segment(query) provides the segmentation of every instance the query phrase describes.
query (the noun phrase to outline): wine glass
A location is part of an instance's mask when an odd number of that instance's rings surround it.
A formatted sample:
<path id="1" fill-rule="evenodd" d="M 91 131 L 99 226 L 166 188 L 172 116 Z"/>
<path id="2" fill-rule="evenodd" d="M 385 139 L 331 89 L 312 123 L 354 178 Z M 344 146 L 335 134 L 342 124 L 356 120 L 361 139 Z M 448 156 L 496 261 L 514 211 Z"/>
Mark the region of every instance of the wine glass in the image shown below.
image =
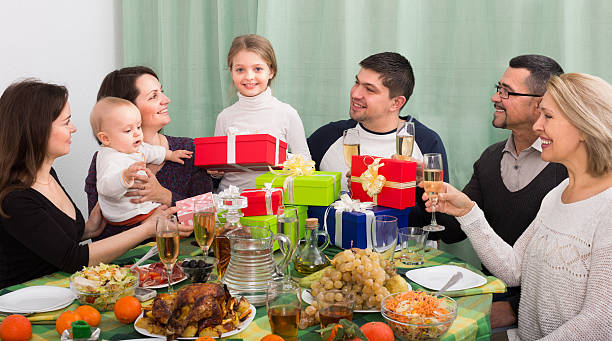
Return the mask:
<path id="1" fill-rule="evenodd" d="M 172 215 L 173 216 L 166 216 L 158 217 L 156 225 L 156 240 L 160 259 L 163 263 L 168 276 L 168 293 L 173 293 L 172 282 L 172 271 L 177 259 L 179 251 L 179 237 L 178 226 L 176 217 Z"/>
<path id="2" fill-rule="evenodd" d="M 291 280 L 284 280 L 280 281 L 273 281 L 269 283 L 267 290 L 266 301 L 266 305 L 269 321 L 271 327 L 272 333 L 281 336 L 285 341 L 293 340 L 297 341 L 298 326 L 301 310 L 301 289 L 298 284 Z"/>
<path id="3" fill-rule="evenodd" d="M 196 240 L 202 251 L 203 256 L 207 256 L 210 247 L 215 237 L 216 227 L 216 210 L 213 202 L 208 200 L 196 200 L 194 203 L 194 213 L 193 217 L 194 235 Z"/>
<path id="4" fill-rule="evenodd" d="M 344 130 L 343 135 L 343 149 L 345 162 L 348 167 L 351 168 L 352 155 L 360 155 L 360 148 L 359 131 L 355 128 Z"/>
<path id="5" fill-rule="evenodd" d="M 371 235 L 372 245 L 372 249 L 380 253 L 383 259 L 389 260 L 393 261 L 394 252 L 397 244 L 398 236 L 398 224 L 397 217 L 386 215 L 375 216 L 375 225 L 372 230 Z"/>
<path id="6" fill-rule="evenodd" d="M 424 188 L 427 193 L 432 204 L 431 206 L 432 210 L 432 216 L 430 225 L 424 226 L 423 229 L 430 232 L 436 232 L 443 231 L 445 227 L 437 223 L 435 215 L 436 211 L 435 211 L 438 200 L 438 193 L 442 190 L 443 184 L 443 164 L 442 155 L 439 153 L 431 153 L 427 154 L 424 154 L 423 165 L 423 172 Z"/>
<path id="7" fill-rule="evenodd" d="M 281 233 L 287 236 L 291 239 L 293 246 L 290 251 L 290 255 L 289 259 L 293 259 L 294 254 L 299 240 L 299 220 L 297 207 L 287 206 L 279 206 L 277 213 L 277 228 L 276 232 Z M 289 274 L 289 269 L 286 269 L 286 274 Z M 287 265 L 289 268 L 290 262 Z"/>
<path id="8" fill-rule="evenodd" d="M 396 131 L 396 153 L 400 159 L 405 160 L 412 156 L 413 148 L 414 144 L 415 132 L 414 122 L 401 120 L 400 121 Z"/>

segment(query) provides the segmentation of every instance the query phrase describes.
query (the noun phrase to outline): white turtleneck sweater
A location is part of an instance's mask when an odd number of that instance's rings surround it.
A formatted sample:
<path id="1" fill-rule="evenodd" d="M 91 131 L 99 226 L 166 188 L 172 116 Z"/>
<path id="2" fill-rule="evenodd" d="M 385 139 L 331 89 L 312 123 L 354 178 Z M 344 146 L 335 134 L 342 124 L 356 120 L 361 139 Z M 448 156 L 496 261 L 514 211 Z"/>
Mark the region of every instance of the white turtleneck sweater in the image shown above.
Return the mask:
<path id="1" fill-rule="evenodd" d="M 489 226 L 481 209 L 476 206 L 465 216 L 457 218 L 481 260 L 486 267 L 509 286 L 522 286 L 518 318 L 520 340 L 612 340 L 612 187 L 587 199 L 565 205 L 560 199 L 570 180 L 566 179 L 545 196 L 535 219 L 512 247 L 506 244 Z"/>
<path id="2" fill-rule="evenodd" d="M 241 131 L 247 131 L 255 133 L 267 133 L 288 143 L 289 151 L 293 154 L 301 154 L 310 160 L 310 154 L 306 140 L 303 124 L 297 111 L 289 105 L 280 101 L 273 96 L 269 87 L 265 91 L 255 97 L 246 97 L 239 93 L 237 102 L 223 110 L 217 117 L 214 136 L 220 136 L 227 135 L 228 128 L 233 127 Z M 266 172 L 232 172 L 225 174 L 219 186 L 220 190 L 226 189 L 230 185 L 238 186 L 241 190 L 248 188 L 255 188 L 255 178 Z"/>

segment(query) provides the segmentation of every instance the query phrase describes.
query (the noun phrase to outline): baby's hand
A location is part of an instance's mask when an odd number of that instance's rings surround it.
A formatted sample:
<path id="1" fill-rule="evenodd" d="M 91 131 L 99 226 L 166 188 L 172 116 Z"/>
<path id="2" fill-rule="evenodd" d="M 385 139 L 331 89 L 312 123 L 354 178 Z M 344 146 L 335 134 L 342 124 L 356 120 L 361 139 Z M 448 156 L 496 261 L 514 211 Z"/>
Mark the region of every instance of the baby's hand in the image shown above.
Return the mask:
<path id="1" fill-rule="evenodd" d="M 193 153 L 193 152 L 185 150 L 177 150 L 173 151 L 168 151 L 166 159 L 170 161 L 176 162 L 180 164 L 184 164 L 184 161 L 181 159 L 188 159 L 192 157 Z"/>
<path id="2" fill-rule="evenodd" d="M 135 178 L 138 172 L 145 169 L 146 168 L 146 164 L 145 163 L 141 161 L 142 162 L 136 162 L 131 165 L 127 168 L 123 170 L 122 175 L 124 181 L 128 186 L 129 188 L 133 183 Z"/>

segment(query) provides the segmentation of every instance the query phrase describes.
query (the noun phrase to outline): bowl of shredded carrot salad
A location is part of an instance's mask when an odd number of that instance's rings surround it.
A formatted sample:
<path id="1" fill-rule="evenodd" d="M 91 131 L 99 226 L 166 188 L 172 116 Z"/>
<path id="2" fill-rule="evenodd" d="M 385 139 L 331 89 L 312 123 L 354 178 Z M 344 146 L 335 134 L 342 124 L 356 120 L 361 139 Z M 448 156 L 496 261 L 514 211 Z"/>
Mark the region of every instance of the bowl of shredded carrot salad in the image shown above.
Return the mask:
<path id="1" fill-rule="evenodd" d="M 457 303 L 452 298 L 442 295 L 437 297 L 422 291 L 408 291 L 389 295 L 384 298 L 381 303 L 381 313 L 398 338 L 405 341 L 420 340 L 437 340 L 449 329 L 456 317 L 457 311 Z"/>

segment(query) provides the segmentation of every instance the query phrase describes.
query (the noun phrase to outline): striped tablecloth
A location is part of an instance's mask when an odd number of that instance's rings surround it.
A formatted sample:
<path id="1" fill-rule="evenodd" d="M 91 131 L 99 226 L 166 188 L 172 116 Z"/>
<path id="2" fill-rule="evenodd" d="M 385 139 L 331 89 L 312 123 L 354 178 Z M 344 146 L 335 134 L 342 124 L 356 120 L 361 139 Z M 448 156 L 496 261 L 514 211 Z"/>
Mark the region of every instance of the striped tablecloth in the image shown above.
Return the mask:
<path id="1" fill-rule="evenodd" d="M 493 292 L 505 292 L 504 283 L 494 277 L 488 277 L 488 283 L 481 288 L 469 289 L 464 292 L 451 292 L 448 296 L 453 296 L 458 304 L 458 316 L 449 330 L 441 340 L 490 340 L 490 330 L 489 315 Z M 62 310 L 46 313 L 36 314 L 29 317 L 33 324 L 33 340 L 59 340 L 59 336 L 55 330 L 55 320 L 63 310 L 76 308 L 79 304 L 75 301 L 72 305 Z M 120 340 L 137 339 L 142 337 L 131 324 L 125 325 L 116 320 L 113 312 L 104 312 L 102 316 L 100 327 L 102 331 L 102 338 L 106 340 Z M 243 332 L 226 340 L 257 340 L 270 333 L 270 328 L 265 307 L 258 307 L 254 322 Z M 0 295 L 28 286 L 39 285 L 51 285 L 63 287 L 69 287 L 69 273 L 58 272 L 53 274 L 1 290 Z M 478 271 L 452 255 L 438 250 L 430 250 L 426 255 L 424 267 L 445 264 L 453 264 L 466 267 Z M 148 250 L 151 245 L 142 245 L 129 251 L 114 262 L 121 265 L 131 264 Z M 383 317 L 378 313 L 355 313 L 354 320 L 358 325 L 373 321 L 383 321 Z M 302 340 L 322 340 L 316 331 L 320 326 L 313 326 L 305 330 L 300 330 L 298 337 Z M 198 249 L 191 244 L 192 238 L 181 240 L 181 258 L 198 253 Z M 331 246 L 325 252 L 331 257 L 341 250 Z M 399 268 L 397 272 L 404 272 L 404 268 Z M 414 288 L 421 288 L 411 282 Z M 181 285 L 190 282 L 185 280 Z M 159 261 L 154 258 L 152 261 Z"/>

